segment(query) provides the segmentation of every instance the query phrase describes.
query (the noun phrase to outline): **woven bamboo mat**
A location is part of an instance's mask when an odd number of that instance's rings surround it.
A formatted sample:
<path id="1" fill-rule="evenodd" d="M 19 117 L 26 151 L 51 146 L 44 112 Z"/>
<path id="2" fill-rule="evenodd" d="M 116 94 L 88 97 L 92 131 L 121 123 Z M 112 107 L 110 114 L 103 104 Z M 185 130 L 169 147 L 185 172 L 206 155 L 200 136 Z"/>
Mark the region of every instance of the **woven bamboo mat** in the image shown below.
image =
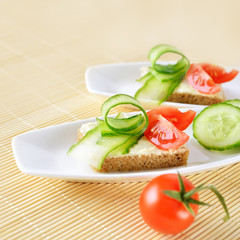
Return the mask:
<path id="1" fill-rule="evenodd" d="M 133 183 L 76 183 L 53 179 L 29 176 L 20 172 L 17 167 L 12 153 L 11 140 L 14 136 L 30 130 L 91 117 L 99 115 L 99 109 L 105 98 L 87 92 L 84 81 L 84 73 L 87 67 L 98 64 L 131 61 L 145 61 L 149 49 L 156 44 L 163 42 L 178 46 L 193 61 L 207 60 L 232 66 L 239 64 L 240 59 L 239 6 L 238 1 L 229 1 L 222 5 L 218 2 L 202 1 L 193 5 L 191 1 L 142 1 L 102 1 L 92 0 L 88 1 L 70 0 L 56 1 L 0 0 L 0 116 L 0 140 L 1 169 L 0 208 L 0 239 L 4 240 L 101 239 L 191 239 L 240 239 L 240 164 L 231 165 L 221 169 L 188 176 L 190 180 L 197 184 L 204 182 L 215 185 L 225 197 L 232 219 L 226 223 L 221 222 L 223 212 L 214 195 L 208 192 L 201 193 L 201 199 L 214 205 L 210 208 L 200 207 L 200 212 L 192 226 L 183 233 L 175 236 L 162 235 L 150 229 L 141 219 L 138 208 L 138 199 L 147 182 Z M 217 13 L 214 4 L 218 4 Z"/>

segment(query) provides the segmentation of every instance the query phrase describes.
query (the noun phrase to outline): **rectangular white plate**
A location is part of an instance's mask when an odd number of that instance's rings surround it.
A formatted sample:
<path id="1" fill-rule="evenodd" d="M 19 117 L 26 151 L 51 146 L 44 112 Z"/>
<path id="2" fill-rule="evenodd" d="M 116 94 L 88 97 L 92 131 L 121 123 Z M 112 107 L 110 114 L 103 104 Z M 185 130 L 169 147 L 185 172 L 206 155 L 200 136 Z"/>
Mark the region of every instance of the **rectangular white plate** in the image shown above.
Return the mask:
<path id="1" fill-rule="evenodd" d="M 192 126 L 190 125 L 186 132 L 190 137 L 187 145 L 190 149 L 190 153 L 187 167 L 180 167 L 176 168 L 134 172 L 120 173 L 100 173 L 95 171 L 87 164 L 78 161 L 66 155 L 66 153 L 72 144 L 76 142 L 77 129 L 79 128 L 81 124 L 92 121 L 95 121 L 95 118 L 94 118 L 52 126 L 37 130 L 30 131 L 14 137 L 12 141 L 12 145 L 17 165 L 22 172 L 30 175 L 63 179 L 68 180 L 90 182 L 107 182 L 140 181 L 149 180 L 159 175 L 166 173 L 179 171 L 182 174 L 192 174 L 194 173 L 221 167 L 240 161 L 240 148 L 223 152 L 209 151 L 202 147 L 192 136 Z M 202 107 L 198 108 L 190 108 L 199 113 Z M 188 109 L 186 108 L 181 111 L 185 111 Z"/>
<path id="2" fill-rule="evenodd" d="M 99 95 L 110 96 L 121 93 L 126 94 L 133 96 L 138 89 L 143 85 L 135 80 L 140 78 L 140 69 L 145 66 L 149 66 L 149 62 L 127 62 L 123 63 L 105 64 L 101 65 L 93 66 L 87 69 L 85 75 L 85 80 L 87 88 L 89 92 L 99 94 Z M 236 78 L 229 82 L 222 84 L 222 85 L 226 99 L 240 99 L 240 73 Z M 165 102 L 165 104 L 172 105 L 179 107 L 192 107 L 198 105 L 189 104 L 175 103 Z"/>

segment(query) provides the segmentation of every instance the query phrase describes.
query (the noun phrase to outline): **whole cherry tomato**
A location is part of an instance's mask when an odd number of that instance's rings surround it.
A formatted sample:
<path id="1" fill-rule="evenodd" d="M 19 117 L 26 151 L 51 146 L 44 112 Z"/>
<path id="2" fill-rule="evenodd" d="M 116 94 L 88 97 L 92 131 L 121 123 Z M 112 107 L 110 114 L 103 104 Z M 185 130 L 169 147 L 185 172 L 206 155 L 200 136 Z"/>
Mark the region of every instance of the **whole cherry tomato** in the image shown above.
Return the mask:
<path id="1" fill-rule="evenodd" d="M 146 223 L 152 228 L 159 232 L 166 234 L 176 234 L 181 232 L 188 228 L 193 222 L 198 212 L 199 205 L 205 205 L 209 206 L 209 204 L 199 201 L 199 197 L 198 192 L 202 190 L 209 189 L 217 196 L 223 207 L 225 211 L 226 215 L 223 221 L 226 221 L 230 218 L 228 210 L 223 197 L 213 185 L 205 186 L 201 185 L 195 188 L 193 184 L 186 178 L 182 176 L 178 173 L 179 174 L 167 174 L 161 175 L 157 177 L 150 181 L 144 189 L 141 195 L 139 203 L 140 211 L 141 214 Z"/>
<path id="2" fill-rule="evenodd" d="M 143 191 L 140 198 L 140 211 L 143 218 L 148 225 L 154 229 L 162 233 L 169 234 L 176 234 L 181 232 L 187 228 L 191 225 L 195 218 L 186 208 L 183 203 L 166 195 L 163 191 L 168 190 L 180 191 L 180 188 L 177 174 L 166 174 L 158 177 L 149 182 Z M 194 185 L 188 180 L 184 177 L 182 177 L 183 182 L 186 190 L 187 191 L 194 189 Z M 198 212 L 199 206 L 195 204 L 190 204 L 196 215 Z M 191 197 L 194 199 L 199 200 L 198 192 Z"/>

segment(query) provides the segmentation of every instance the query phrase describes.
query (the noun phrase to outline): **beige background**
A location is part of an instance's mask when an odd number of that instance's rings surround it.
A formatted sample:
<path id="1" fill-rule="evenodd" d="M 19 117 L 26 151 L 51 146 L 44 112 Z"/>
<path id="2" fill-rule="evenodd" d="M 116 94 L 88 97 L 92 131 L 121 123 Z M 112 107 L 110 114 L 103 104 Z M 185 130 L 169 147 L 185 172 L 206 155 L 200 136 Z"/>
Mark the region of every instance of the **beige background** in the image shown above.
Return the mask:
<path id="1" fill-rule="evenodd" d="M 87 92 L 84 80 L 84 74 L 87 67 L 98 64 L 131 61 L 146 61 L 149 49 L 158 43 L 168 43 L 176 46 L 193 62 L 208 61 L 222 65 L 239 67 L 240 59 L 240 13 L 240 2 L 236 0 L 220 1 L 203 0 L 199 1 L 173 1 L 100 0 L 46 0 L 42 1 L 20 0 L 0 0 L 0 173 L 0 240 L 38 240 L 107 239 L 111 240 L 134 239 L 187 239 L 194 240 L 207 239 L 229 240 L 239 239 L 240 233 L 240 174 L 240 163 L 219 169 L 187 177 L 197 185 L 204 182 L 215 185 L 219 190 L 224 195 L 232 217 L 230 221 L 224 224 L 221 220 L 223 213 L 220 205 L 212 193 L 201 193 L 201 200 L 214 205 L 210 208 L 201 208 L 196 220 L 191 227 L 184 232 L 175 236 L 169 236 L 158 233 L 149 228 L 143 221 L 138 210 L 138 199 L 147 182 L 106 184 L 100 183 L 81 183 L 65 182 L 61 180 L 35 177 L 21 173 L 16 166 L 11 145 L 12 137 L 27 131 L 65 122 L 98 116 L 100 107 L 105 98 Z"/>
<path id="2" fill-rule="evenodd" d="M 7 28 L 15 27 L 19 29 L 18 35 L 20 47 L 24 43 L 21 43 L 23 31 L 28 31 L 29 35 L 42 39 L 51 43 L 63 50 L 68 51 L 69 43 L 73 44 L 77 47 L 71 53 L 81 61 L 86 62 L 87 58 L 83 58 L 88 51 L 89 57 L 100 57 L 99 63 L 102 63 L 100 56 L 102 52 L 110 52 L 112 57 L 116 56 L 116 52 L 121 53 L 121 60 L 132 61 L 142 59 L 153 45 L 160 43 L 167 43 L 175 45 L 180 49 L 193 61 L 203 61 L 208 60 L 220 64 L 235 65 L 239 65 L 240 59 L 240 13 L 239 15 L 240 4 L 238 0 L 224 0 L 220 1 L 214 0 L 193 1 L 189 0 L 165 0 L 167 1 L 157 0 L 141 1 L 131 0 L 73 1 L 64 0 L 54 1 L 22 1 L 6 0 L 0 2 L 1 23 Z M 24 51 L 32 51 L 25 46 Z M 35 43 L 35 47 L 39 47 L 39 44 Z"/>

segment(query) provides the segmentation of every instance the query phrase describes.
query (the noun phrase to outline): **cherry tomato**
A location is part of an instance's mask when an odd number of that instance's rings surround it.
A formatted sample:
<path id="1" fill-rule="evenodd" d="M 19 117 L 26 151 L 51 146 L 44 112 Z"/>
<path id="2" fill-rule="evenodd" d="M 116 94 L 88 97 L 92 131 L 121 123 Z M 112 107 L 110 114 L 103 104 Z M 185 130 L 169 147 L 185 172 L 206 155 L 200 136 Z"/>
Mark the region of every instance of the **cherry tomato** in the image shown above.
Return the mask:
<path id="1" fill-rule="evenodd" d="M 192 122 L 196 114 L 196 112 L 192 110 L 189 110 L 185 112 L 181 112 L 178 108 L 170 106 L 161 106 L 157 108 L 152 110 L 147 113 L 148 115 L 149 116 L 153 114 L 159 114 L 161 115 L 169 121 L 173 123 L 175 126 L 177 128 L 182 131 L 186 129 Z"/>
<path id="2" fill-rule="evenodd" d="M 187 80 L 190 85 L 201 93 L 209 94 L 213 94 L 218 92 L 221 90 L 219 86 L 215 84 L 215 83 L 211 77 L 204 71 L 200 64 L 191 64 L 190 68 L 187 73 L 186 76 Z"/>
<path id="3" fill-rule="evenodd" d="M 202 63 L 200 64 L 204 71 L 212 78 L 215 83 L 223 83 L 231 80 L 236 77 L 239 72 L 237 70 L 233 69 L 232 71 L 228 72 L 222 67 L 212 64 L 206 63 Z"/>
<path id="4" fill-rule="evenodd" d="M 166 119 L 160 115 L 154 114 L 148 115 L 149 119 L 149 123 L 148 127 L 145 131 L 144 134 L 150 142 L 151 142 L 157 147 L 162 150 L 177 149 L 188 141 L 189 137 L 187 134 L 181 131 L 175 127 L 173 123 L 170 122 Z"/>
<path id="5" fill-rule="evenodd" d="M 176 234 L 181 232 L 190 226 L 194 220 L 195 217 L 187 210 L 182 202 L 168 196 L 162 191 L 167 190 L 174 190 L 180 192 L 180 188 L 177 174 L 167 174 L 157 177 L 149 182 L 142 192 L 139 203 L 140 209 L 141 214 L 146 223 L 152 228 L 159 232 L 167 234 Z M 185 188 L 186 192 L 191 190 L 195 187 L 189 180 L 182 176 L 182 178 Z M 193 204 L 189 203 L 190 207 L 194 210 L 195 216 L 198 212 L 199 207 L 197 204 Z M 199 200 L 199 196 L 197 192 L 191 197 L 196 200 Z"/>

